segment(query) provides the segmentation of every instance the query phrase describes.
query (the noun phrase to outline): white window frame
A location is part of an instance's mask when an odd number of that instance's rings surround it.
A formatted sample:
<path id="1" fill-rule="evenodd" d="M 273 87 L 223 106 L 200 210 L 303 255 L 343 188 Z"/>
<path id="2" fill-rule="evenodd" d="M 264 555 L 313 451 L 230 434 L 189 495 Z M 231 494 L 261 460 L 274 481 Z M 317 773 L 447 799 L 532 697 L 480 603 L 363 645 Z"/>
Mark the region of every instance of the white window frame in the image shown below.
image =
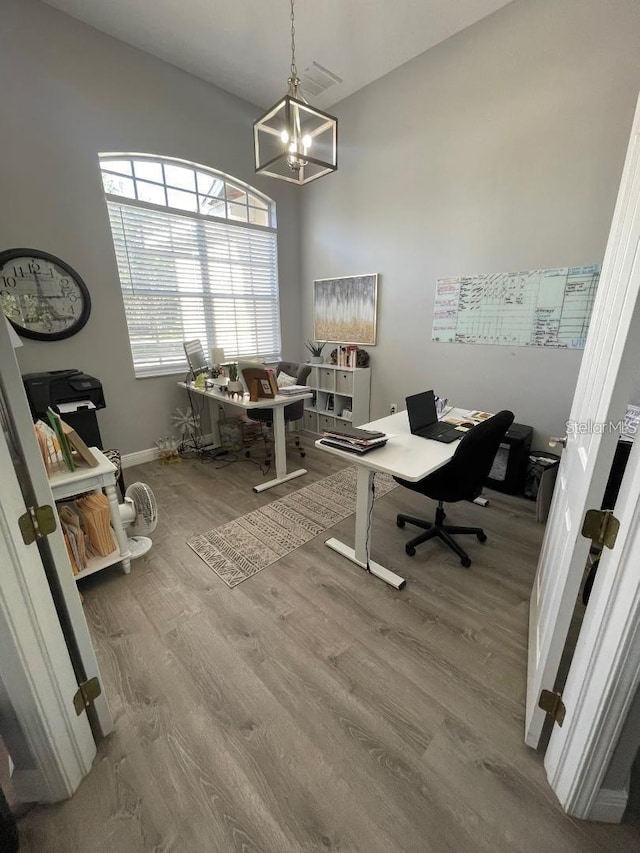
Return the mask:
<path id="1" fill-rule="evenodd" d="M 273 200 L 248 184 L 210 167 L 174 158 L 146 154 L 113 152 L 99 154 L 99 163 L 105 189 L 105 199 L 111 211 L 115 205 L 125 208 L 148 210 L 187 218 L 194 222 L 211 223 L 224 223 L 225 227 L 249 230 L 274 235 L 273 275 L 275 280 L 275 313 L 277 325 L 272 327 L 277 343 L 276 352 L 232 352 L 225 348 L 225 357 L 229 360 L 251 356 L 265 357 L 278 360 L 280 356 L 279 282 L 278 282 L 276 206 Z M 132 343 L 132 357 L 136 378 L 185 373 L 188 368 L 186 359 L 172 360 L 171 364 L 136 365 Z M 194 175 L 193 189 L 185 189 L 167 179 L 168 167 L 177 167 L 191 171 Z M 162 181 L 137 174 L 134 164 L 140 162 L 160 166 Z M 154 203 L 140 199 L 140 191 L 145 185 L 162 189 L 164 204 Z M 187 193 L 193 198 L 184 199 L 197 206 L 198 210 L 167 204 L 172 191 Z M 206 339 L 201 342 L 205 348 L 224 345 L 216 339 L 212 318 L 205 316 Z M 105 176 L 130 182 L 122 194 L 108 191 Z M 220 215 L 202 211 L 206 200 L 213 202 Z M 212 180 L 208 193 L 202 190 L 203 178 Z M 128 287 L 121 281 L 126 312 Z M 117 171 L 109 167 L 111 161 L 117 161 L 122 165 Z M 212 300 L 214 295 L 210 289 L 205 297 Z M 250 220 L 262 219 L 266 224 Z M 216 184 L 216 192 L 211 193 Z"/>

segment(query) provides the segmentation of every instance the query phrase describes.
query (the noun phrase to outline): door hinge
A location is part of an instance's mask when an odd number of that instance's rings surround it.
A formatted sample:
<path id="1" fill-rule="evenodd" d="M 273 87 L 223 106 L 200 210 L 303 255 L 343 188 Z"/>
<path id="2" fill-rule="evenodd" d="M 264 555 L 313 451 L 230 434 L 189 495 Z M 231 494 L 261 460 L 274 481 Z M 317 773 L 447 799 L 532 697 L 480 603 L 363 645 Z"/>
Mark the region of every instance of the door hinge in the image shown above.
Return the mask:
<path id="1" fill-rule="evenodd" d="M 97 677 L 94 677 L 78 685 L 78 689 L 73 698 L 74 707 L 78 716 L 91 706 L 97 697 L 101 695 L 101 686 Z"/>
<path id="2" fill-rule="evenodd" d="M 552 717 L 559 726 L 562 726 L 567 712 L 560 693 L 547 690 L 542 690 L 538 703 L 539 707 Z"/>
<path id="3" fill-rule="evenodd" d="M 582 531 L 582 535 L 588 539 L 592 540 L 595 545 L 604 546 L 610 549 L 614 547 L 619 529 L 620 523 L 611 510 L 602 510 L 590 509 L 586 513 L 583 523 Z"/>
<path id="4" fill-rule="evenodd" d="M 18 524 L 22 535 L 23 541 L 28 545 L 37 540 L 45 537 L 55 531 L 57 525 L 55 512 L 52 507 L 48 505 L 37 507 L 31 506 L 27 508 L 27 512 L 20 516 L 18 520 Z"/>

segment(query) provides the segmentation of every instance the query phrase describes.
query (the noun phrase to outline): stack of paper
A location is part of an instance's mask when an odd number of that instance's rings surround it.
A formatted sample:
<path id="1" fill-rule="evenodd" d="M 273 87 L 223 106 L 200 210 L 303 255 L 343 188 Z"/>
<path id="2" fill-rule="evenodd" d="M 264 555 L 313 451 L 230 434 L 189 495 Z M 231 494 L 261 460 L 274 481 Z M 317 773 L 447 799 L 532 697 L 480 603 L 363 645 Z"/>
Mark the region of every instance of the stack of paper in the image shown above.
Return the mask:
<path id="1" fill-rule="evenodd" d="M 309 393 L 312 391 L 311 387 L 306 385 L 299 385 L 295 384 L 293 385 L 285 386 L 278 388 L 278 393 L 283 396 L 291 396 L 300 394 Z"/>
<path id="2" fill-rule="evenodd" d="M 72 501 L 58 504 L 58 511 L 62 529 L 74 575 L 87 568 L 88 560 L 97 553 L 92 547 L 85 530 L 81 513 L 76 503 Z"/>
<path id="3" fill-rule="evenodd" d="M 100 556 L 106 556 L 114 551 L 116 547 L 110 523 L 110 513 L 109 502 L 106 496 L 100 493 L 92 493 L 81 498 L 76 502 L 81 513 L 90 543 Z"/>
<path id="4" fill-rule="evenodd" d="M 338 430 L 331 430 L 325 431 L 320 443 L 356 454 L 362 455 L 386 444 L 389 437 L 386 433 L 379 432 L 354 428 L 345 428 Z"/>

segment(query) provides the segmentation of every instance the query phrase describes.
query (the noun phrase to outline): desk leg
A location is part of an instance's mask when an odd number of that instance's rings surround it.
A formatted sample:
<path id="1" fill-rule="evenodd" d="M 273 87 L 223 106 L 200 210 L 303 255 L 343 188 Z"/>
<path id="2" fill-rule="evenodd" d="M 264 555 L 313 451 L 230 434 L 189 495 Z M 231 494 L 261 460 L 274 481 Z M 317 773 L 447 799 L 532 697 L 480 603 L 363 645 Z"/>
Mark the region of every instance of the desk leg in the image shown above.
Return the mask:
<path id="1" fill-rule="evenodd" d="M 105 492 L 109 501 L 111 521 L 116 537 L 121 556 L 122 569 L 125 574 L 129 574 L 131 569 L 131 564 L 130 560 L 131 554 L 128 539 L 123 527 L 118 506 L 118 499 L 116 491 L 115 483 L 105 485 Z"/>
<path id="2" fill-rule="evenodd" d="M 374 498 L 373 485 L 374 472 L 361 466 L 357 466 L 357 491 L 355 533 L 355 549 L 334 538 L 327 539 L 325 544 L 333 550 L 341 554 L 360 567 L 366 569 L 368 560 L 370 573 L 397 589 L 402 589 L 406 582 L 403 578 L 382 566 L 368 559 L 369 555 L 371 536 L 366 536 L 372 511 Z"/>
<path id="3" fill-rule="evenodd" d="M 254 486 L 253 491 L 257 493 L 264 491 L 278 485 L 306 474 L 308 470 L 301 468 L 287 474 L 286 459 L 286 434 L 283 405 L 278 405 L 273 407 L 273 430 L 275 453 L 275 458 L 276 478 L 272 480 Z"/>
<path id="4" fill-rule="evenodd" d="M 209 404 L 208 408 L 210 421 L 210 428 L 212 439 L 212 444 L 214 448 L 219 448 L 221 444 L 219 428 L 219 408 L 221 404 L 218 400 L 207 398 Z"/>

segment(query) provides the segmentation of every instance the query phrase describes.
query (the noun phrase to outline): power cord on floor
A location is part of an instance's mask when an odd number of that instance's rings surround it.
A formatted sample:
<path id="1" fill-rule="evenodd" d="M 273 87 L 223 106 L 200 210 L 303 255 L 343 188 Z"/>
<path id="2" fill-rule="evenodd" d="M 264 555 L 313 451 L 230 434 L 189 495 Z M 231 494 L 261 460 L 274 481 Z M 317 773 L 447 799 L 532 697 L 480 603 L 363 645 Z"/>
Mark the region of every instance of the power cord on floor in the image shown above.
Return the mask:
<path id="1" fill-rule="evenodd" d="M 370 543 L 370 536 L 371 530 L 373 509 L 375 498 L 375 473 L 374 471 L 371 481 L 371 500 L 367 524 L 365 548 L 366 554 L 366 563 L 365 570 L 371 574 L 369 553 Z"/>

